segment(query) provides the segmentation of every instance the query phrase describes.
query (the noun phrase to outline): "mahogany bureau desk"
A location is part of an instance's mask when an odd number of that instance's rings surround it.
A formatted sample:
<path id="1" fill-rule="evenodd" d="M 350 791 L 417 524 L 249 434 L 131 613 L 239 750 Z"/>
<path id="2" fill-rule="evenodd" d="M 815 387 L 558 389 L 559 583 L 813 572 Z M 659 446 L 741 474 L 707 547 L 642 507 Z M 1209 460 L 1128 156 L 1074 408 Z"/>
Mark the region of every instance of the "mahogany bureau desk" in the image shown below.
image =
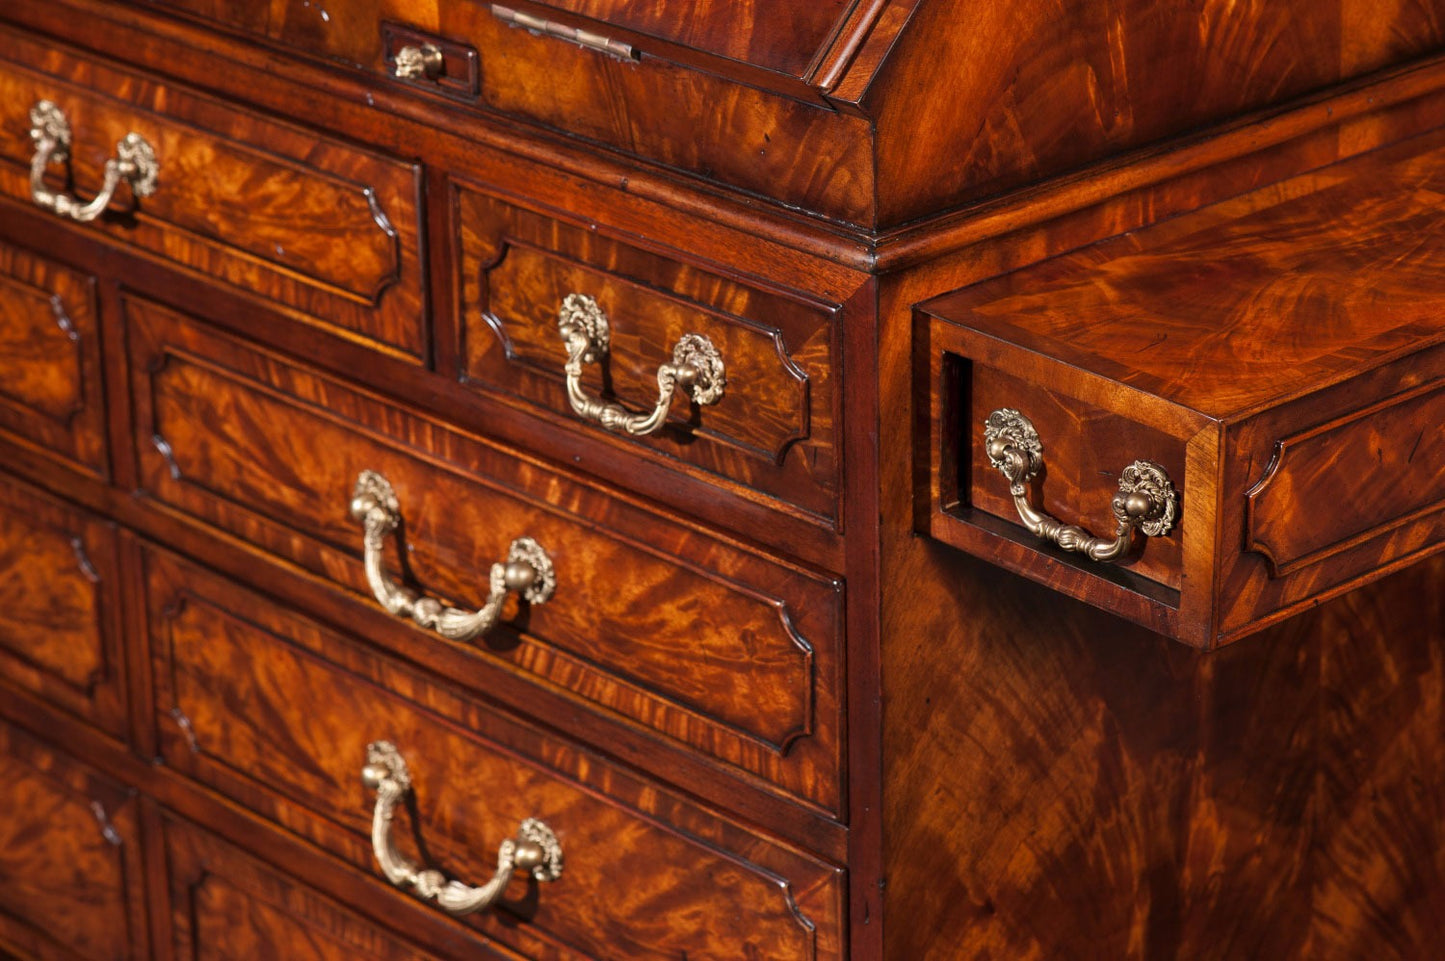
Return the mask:
<path id="1" fill-rule="evenodd" d="M 1445 109 L 1445 3 L 1440 0 L 674 0 L 5 0 L 0 6 L 0 955 L 31 959 L 607 959 L 611 961 L 940 961 L 948 959 L 1428 959 L 1445 935 Z"/>

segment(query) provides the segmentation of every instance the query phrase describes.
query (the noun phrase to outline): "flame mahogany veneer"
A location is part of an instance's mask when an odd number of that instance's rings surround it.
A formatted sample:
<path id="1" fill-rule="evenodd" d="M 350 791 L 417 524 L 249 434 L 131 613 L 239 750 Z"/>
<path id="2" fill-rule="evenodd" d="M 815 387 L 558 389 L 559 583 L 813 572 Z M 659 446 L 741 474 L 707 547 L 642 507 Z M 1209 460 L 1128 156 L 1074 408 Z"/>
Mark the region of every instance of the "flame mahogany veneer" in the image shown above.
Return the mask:
<path id="1" fill-rule="evenodd" d="M 692 4 L 657 0 L 9 0 L 0 6 L 0 863 L 0 954 L 30 959 L 367 958 L 650 961 L 965 961 L 973 959 L 1434 959 L 1445 936 L 1445 434 L 1445 55 L 1443 0 L 1111 0 L 749 0 Z M 1045 471 L 1026 490 L 1037 509 L 1107 537 L 1119 471 L 1136 457 L 1157 460 L 1179 489 L 1179 524 L 1104 566 L 1048 546 L 1025 529 L 982 435 L 997 408 L 1023 409 L 1043 436 Z M 556 882 L 513 879 L 491 912 L 456 919 L 388 883 L 373 854 L 367 742 L 394 741 L 413 778 L 389 833 L 403 855 L 479 885 L 522 818 L 542 818 L 565 852 Z M 382 571 L 443 606 L 479 608 L 513 537 L 532 537 L 550 553 L 557 592 L 543 604 L 507 599 L 486 637 L 455 641 L 383 611 L 371 593 L 352 485 L 364 469 L 388 478 L 402 519 L 374 555 Z M 558 316 L 572 293 L 593 298 L 612 328 L 610 349 L 581 363 L 571 390 L 645 415 L 677 342 L 700 334 L 721 353 L 727 384 L 711 404 L 675 393 L 655 435 L 612 433 L 574 413 Z M 70 156 L 41 170 L 44 193 L 94 197 L 118 141 L 135 132 L 155 148 L 160 176 L 148 197 L 122 186 L 95 222 L 67 221 L 31 203 L 31 107 L 44 99 L 70 120 Z"/>

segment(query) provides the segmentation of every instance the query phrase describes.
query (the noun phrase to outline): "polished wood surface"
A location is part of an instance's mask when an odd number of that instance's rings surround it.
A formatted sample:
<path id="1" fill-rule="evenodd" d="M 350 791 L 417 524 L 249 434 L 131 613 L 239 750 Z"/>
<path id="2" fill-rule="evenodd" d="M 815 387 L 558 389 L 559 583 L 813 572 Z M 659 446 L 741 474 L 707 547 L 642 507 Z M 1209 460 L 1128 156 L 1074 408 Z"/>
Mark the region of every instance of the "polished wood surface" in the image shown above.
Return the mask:
<path id="1" fill-rule="evenodd" d="M 903 787 L 889 802 L 890 897 L 901 915 L 936 919 L 936 927 L 890 924 L 890 949 L 900 957 L 1297 958 L 1430 958 L 1437 947 L 1445 865 L 1440 827 L 1445 785 L 1436 762 L 1445 709 L 1445 664 L 1440 643 L 1443 564 L 1438 559 L 1341 598 L 1213 655 L 1201 656 L 1076 603 L 1047 601 L 1046 589 L 974 565 L 954 563 L 936 548 L 911 559 L 955 592 L 947 605 L 894 607 L 898 637 L 914 637 L 890 652 L 889 784 Z"/>
<path id="2" fill-rule="evenodd" d="M 963 15 L 947 0 L 879 0 L 851 5 L 842 18 L 838 3 L 694 3 L 685 17 L 652 0 L 516 0 L 516 9 L 633 43 L 642 53 L 637 62 L 624 62 L 505 26 L 485 4 L 456 1 L 423 5 L 374 0 L 343 19 L 301 0 L 260 5 L 229 0 L 171 0 L 169 6 L 285 44 L 290 57 L 318 57 L 385 74 L 378 23 L 393 19 L 442 37 L 463 38 L 483 54 L 479 104 L 846 222 L 872 228 L 890 228 L 1067 172 L 1253 110 L 1264 109 L 1442 48 L 1445 28 L 1430 1 L 1310 0 L 1248 5 L 1211 0 L 1164 13 L 1151 0 L 984 3 Z M 946 88 L 946 99 L 922 93 Z"/>
<path id="3" fill-rule="evenodd" d="M 1445 136 L 1436 133 L 1259 190 L 1191 214 L 1066 255 L 930 303 L 927 310 L 1021 345 L 1046 351 L 1073 367 L 1114 378 L 1127 386 L 1216 420 L 1236 421 L 1387 361 L 1406 349 L 1422 350 L 1440 337 L 1442 253 L 1434 242 L 1445 220 L 1433 198 L 1445 185 Z"/>
<path id="4" fill-rule="evenodd" d="M 346 831 L 317 827 L 319 842 L 366 869 L 372 864 L 369 834 L 374 796 L 358 780 L 369 740 L 386 739 L 398 745 L 410 769 L 418 801 L 411 813 L 426 857 L 466 883 L 479 884 L 495 870 L 496 846 L 527 817 L 539 817 L 557 831 L 566 859 L 561 880 L 544 885 L 519 881 L 502 912 L 474 918 L 493 937 L 539 959 L 568 956 L 568 949 L 590 957 L 827 959 L 840 957 L 840 874 L 823 863 L 761 840 L 611 766 L 488 710 L 424 675 L 397 666 L 281 608 L 258 603 L 240 589 L 162 555 L 147 555 L 146 564 L 162 755 L 168 764 L 295 824 L 299 805 Z M 550 767 L 574 768 L 590 785 L 556 775 Z M 283 809 L 272 794 L 294 803 Z"/>
<path id="5" fill-rule="evenodd" d="M 889 57 L 899 68 L 885 72 L 864 99 L 880 119 L 877 147 L 878 222 L 892 225 L 937 211 L 941 196 L 956 200 L 984 198 L 1243 113 L 1272 105 L 1445 46 L 1445 24 L 1435 3 L 1406 0 L 1320 0 L 1242 4 L 1221 0 L 1202 0 L 1165 10 L 1152 0 L 1048 2 L 978 3 L 964 16 L 948 2 L 925 3 Z M 919 90 L 942 83 L 943 73 L 958 77 L 945 108 Z"/>
<path id="6" fill-rule="evenodd" d="M 552 23 L 535 33 L 507 25 L 487 3 L 12 0 L 0 5 L 0 85 L 18 92 L 0 132 L 0 369 L 43 411 L 76 410 L 69 435 L 54 418 L 0 397 L 0 468 L 8 567 L 29 593 L 12 618 L 65 623 L 73 649 L 51 648 L 29 629 L 0 658 L 0 718 L 28 733 L 0 744 L 0 764 L 86 771 L 117 790 L 133 957 L 766 958 L 866 961 L 991 958 L 1433 959 L 1441 931 L 1440 676 L 1439 444 L 1420 428 L 1439 413 L 1428 311 L 1362 347 L 1350 317 L 1372 305 L 1342 278 L 1359 263 L 1380 290 L 1418 306 L 1436 295 L 1433 161 L 1408 162 L 1445 122 L 1441 2 L 1064 3 L 901 1 L 660 4 L 644 0 L 518 0 L 509 6 Z M 1002 315 L 990 336 L 915 308 L 951 292 L 957 309 L 1063 265 L 1120 279 L 1091 312 L 1185 294 L 1197 309 L 1227 293 L 1273 317 L 1304 385 L 1229 422 L 1045 349 Z M 1118 467 L 1149 449 L 1185 476 L 1185 523 L 1110 575 L 1047 554 L 1013 522 L 996 473 L 961 455 L 976 429 L 944 396 L 985 407 L 1027 391 L 1052 458 L 1038 494 L 1084 527 L 1103 527 Z M 464 881 L 488 874 L 497 841 L 529 813 L 557 819 L 569 860 L 562 881 L 518 890 L 499 913 L 457 922 L 384 881 L 366 838 L 374 797 L 358 781 L 365 745 L 379 727 L 402 744 L 417 779 L 416 805 L 396 819 L 414 852 Z M 575 419 L 562 397 L 556 299 L 593 284 L 622 338 L 588 387 L 640 407 L 676 333 L 702 324 L 741 365 L 723 407 L 684 407 L 656 439 L 614 437 Z M 558 560 L 558 597 L 531 610 L 510 603 L 491 641 L 451 644 L 384 613 L 367 591 L 350 487 L 362 467 L 381 468 L 397 486 L 405 522 L 385 561 L 411 588 L 465 607 L 513 535 L 537 536 Z M 71 170 L 55 164 L 46 183 L 87 197 L 116 138 L 132 126 L 163 141 L 161 193 L 79 226 L 29 203 L 26 97 L 44 92 L 84 117 Z M 967 510 L 1002 564 L 1049 581 L 1042 587 L 959 550 L 929 523 Z M 399 44 L 433 41 L 445 47 L 442 81 L 393 77 Z M 1168 639 L 1203 606 L 1217 612 L 1228 645 L 1206 655 Z M 1170 318 L 1142 309 L 1120 356 L 1169 354 Z M 115 654 L 91 699 L 71 693 L 96 665 L 94 639 L 68 630 L 99 616 Z M 1177 378 L 1188 389 L 1240 391 L 1231 359 Z M 622 60 L 559 38 L 577 27 L 634 47 Z M 80 335 L 78 356 L 45 323 L 57 292 Z M 1395 475 L 1426 467 L 1358 497 L 1349 474 Z M 1316 291 L 1300 281 L 1323 264 L 1333 280 Z M 0 929 L 23 913 L 0 894 Z M 10 939 L 0 953 L 47 955 Z"/>

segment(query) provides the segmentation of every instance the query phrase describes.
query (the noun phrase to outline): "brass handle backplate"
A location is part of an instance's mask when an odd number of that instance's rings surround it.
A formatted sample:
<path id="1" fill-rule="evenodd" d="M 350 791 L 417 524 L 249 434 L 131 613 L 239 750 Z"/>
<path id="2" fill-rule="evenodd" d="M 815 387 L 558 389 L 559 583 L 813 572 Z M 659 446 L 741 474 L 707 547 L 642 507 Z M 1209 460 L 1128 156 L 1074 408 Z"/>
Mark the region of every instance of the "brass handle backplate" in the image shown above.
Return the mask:
<path id="1" fill-rule="evenodd" d="M 460 916 L 488 909 L 502 896 L 516 871 L 523 871 L 539 882 L 556 881 L 563 871 L 563 853 L 555 833 L 542 821 L 530 817 L 523 821 L 514 837 L 501 841 L 497 854 L 497 868 L 492 878 L 477 888 L 445 877 L 440 871 L 422 868 L 398 852 L 392 841 L 391 826 L 395 810 L 411 790 L 410 774 L 405 761 L 394 745 L 384 740 L 368 744 L 366 764 L 361 771 L 363 785 L 377 793 L 372 823 L 371 839 L 375 856 L 388 881 L 402 890 L 410 890 L 423 901 L 433 901 L 450 914 Z"/>
<path id="2" fill-rule="evenodd" d="M 399 50 L 394 59 L 393 76 L 399 79 L 412 80 L 435 80 L 442 75 L 445 67 L 445 56 L 440 48 L 430 42 L 419 45 L 406 45 Z"/>
<path id="3" fill-rule="evenodd" d="M 581 385 L 583 366 L 599 362 L 610 350 L 610 328 L 606 315 L 594 298 L 573 292 L 564 299 L 558 314 L 558 330 L 566 344 L 568 357 L 565 367 L 568 396 L 572 407 L 579 416 L 614 432 L 638 436 L 656 433 L 664 425 L 675 389 L 680 386 L 694 404 L 713 405 L 721 399 L 726 385 L 724 363 L 718 351 L 705 335 L 687 333 L 674 345 L 672 362 L 660 365 L 657 374 L 659 396 L 655 408 L 648 414 L 630 413 L 621 406 L 589 396 Z"/>
<path id="4" fill-rule="evenodd" d="M 1093 536 L 1077 526 L 1067 525 L 1033 507 L 1028 500 L 1028 486 L 1043 468 L 1043 447 L 1034 425 L 1018 411 L 1006 408 L 991 412 L 984 425 L 986 452 L 993 466 L 1001 471 L 1009 481 L 1011 495 L 1024 526 L 1034 535 L 1049 540 L 1066 550 L 1082 553 L 1094 561 L 1112 562 L 1128 554 L 1135 530 L 1153 538 L 1166 535 L 1176 522 L 1178 496 L 1165 470 L 1159 464 L 1138 459 L 1121 471 L 1118 488 L 1111 505 L 1118 526 L 1113 540 Z"/>
<path id="5" fill-rule="evenodd" d="M 390 483 L 381 474 L 366 469 L 358 476 L 349 506 L 353 517 L 364 525 L 365 571 L 376 600 L 391 614 L 411 618 L 418 624 L 452 640 L 468 641 L 487 633 L 497 624 L 508 592 L 515 591 L 531 605 L 545 604 L 556 590 L 555 570 L 547 552 L 531 538 L 522 537 L 512 541 L 507 561 L 492 564 L 489 597 L 477 612 L 448 607 L 434 598 L 424 596 L 394 581 L 386 572 L 383 560 L 386 539 L 402 524 L 399 502 Z"/>
<path id="6" fill-rule="evenodd" d="M 35 149 L 30 170 L 31 197 L 35 204 L 62 217 L 80 222 L 88 222 L 97 218 L 109 205 L 120 183 L 127 182 L 136 198 L 154 194 L 159 173 L 159 165 L 152 146 L 137 133 L 129 132 L 116 146 L 116 156 L 105 163 L 103 188 L 90 202 L 84 203 L 66 194 L 52 191 L 44 184 L 45 172 L 50 162 L 68 162 L 71 145 L 71 130 L 67 117 L 53 102 L 43 100 L 36 103 L 30 110 L 31 134 Z"/>

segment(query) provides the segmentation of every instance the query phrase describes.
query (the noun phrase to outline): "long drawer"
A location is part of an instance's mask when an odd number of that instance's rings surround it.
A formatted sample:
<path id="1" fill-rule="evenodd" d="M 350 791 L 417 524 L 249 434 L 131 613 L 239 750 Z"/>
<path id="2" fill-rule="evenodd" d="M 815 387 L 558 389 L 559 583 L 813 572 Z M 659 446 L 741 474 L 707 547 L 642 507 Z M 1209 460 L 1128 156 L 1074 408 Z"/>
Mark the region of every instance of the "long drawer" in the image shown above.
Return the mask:
<path id="1" fill-rule="evenodd" d="M 841 815 L 841 677 L 842 587 L 836 578 L 799 568 L 430 419 L 149 302 L 131 299 L 127 304 L 142 486 L 150 495 L 365 595 L 401 577 L 415 590 L 458 608 L 477 609 L 491 596 L 492 569 L 523 536 L 539 546 L 551 563 L 556 589 L 546 603 L 503 607 L 500 627 L 473 643 L 442 640 L 672 738 L 698 753 L 761 777 L 828 814 Z M 401 528 L 368 553 L 352 501 L 362 475 L 385 478 L 395 496 Z"/>
<path id="2" fill-rule="evenodd" d="M 83 764 L 6 724 L 0 725 L 0 853 L 0 956 L 52 961 L 139 961 L 146 956 L 144 945 L 145 914 L 141 887 L 140 839 L 134 794 Z"/>
<path id="3" fill-rule="evenodd" d="M 405 760 L 413 793 L 388 831 L 403 855 L 477 885 L 498 870 L 498 845 L 528 819 L 539 819 L 554 831 L 562 851 L 561 875 L 549 884 L 515 877 L 498 909 L 469 916 L 485 934 L 534 958 L 665 959 L 829 959 L 842 957 L 842 871 L 758 835 L 568 743 L 504 716 L 443 682 L 392 661 L 246 590 L 158 550 L 144 554 L 159 743 L 163 762 L 277 820 L 360 867 L 376 873 L 372 837 L 377 797 L 360 779 L 372 742 L 389 741 Z"/>
<path id="4" fill-rule="evenodd" d="M 118 183 L 108 208 L 82 227 L 144 254 L 197 271 L 302 316 L 306 321 L 418 362 L 427 356 L 420 244 L 419 175 L 418 167 L 225 104 L 185 88 L 112 67 L 5 28 L 0 30 L 0 188 L 0 195 L 30 206 L 37 202 L 31 167 L 39 158 L 44 174 L 42 201 L 70 220 L 64 209 L 101 195 L 106 164 L 123 152 L 133 158 L 152 153 L 151 184 Z M 46 147 L 42 135 L 61 121 L 68 127 L 68 148 Z"/>

